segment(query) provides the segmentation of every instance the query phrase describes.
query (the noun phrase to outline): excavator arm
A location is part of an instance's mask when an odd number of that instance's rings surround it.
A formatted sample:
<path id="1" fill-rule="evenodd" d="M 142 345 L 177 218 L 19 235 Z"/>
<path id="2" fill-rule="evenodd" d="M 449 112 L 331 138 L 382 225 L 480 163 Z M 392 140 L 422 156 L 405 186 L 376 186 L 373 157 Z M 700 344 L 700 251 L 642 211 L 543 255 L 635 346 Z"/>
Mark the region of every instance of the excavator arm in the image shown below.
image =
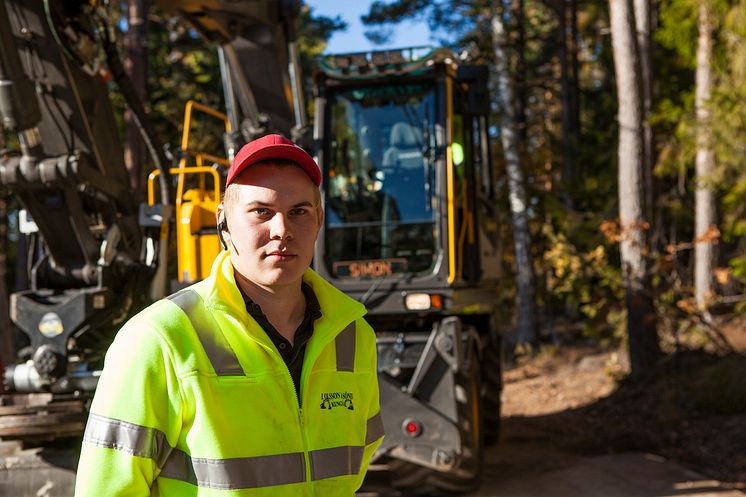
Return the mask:
<path id="1" fill-rule="evenodd" d="M 62 2 L 51 0 L 0 0 L 0 119 L 4 129 L 19 136 L 20 150 L 0 155 L 0 184 L 17 196 L 23 208 L 23 230 L 29 239 L 28 271 L 29 288 L 11 295 L 11 318 L 29 343 L 20 352 L 18 362 L 5 369 L 5 385 L 14 392 L 47 392 L 55 395 L 88 394 L 94 389 L 103 354 L 120 325 L 134 311 L 148 304 L 155 275 L 165 270 L 172 205 L 183 200 L 174 194 L 174 177 L 164 149 L 120 62 L 114 39 L 114 19 L 109 2 Z M 227 113 L 226 155 L 229 159 L 243 143 L 268 132 L 281 132 L 308 144 L 305 111 L 300 85 L 294 26 L 300 7 L 300 1 L 186 1 L 162 0 L 156 3 L 163 11 L 181 16 L 208 43 L 218 46 Z M 118 88 L 134 117 L 159 173 L 160 203 L 140 206 L 135 201 L 144 195 L 131 189 L 123 157 L 123 148 L 110 98 L 111 80 Z"/>

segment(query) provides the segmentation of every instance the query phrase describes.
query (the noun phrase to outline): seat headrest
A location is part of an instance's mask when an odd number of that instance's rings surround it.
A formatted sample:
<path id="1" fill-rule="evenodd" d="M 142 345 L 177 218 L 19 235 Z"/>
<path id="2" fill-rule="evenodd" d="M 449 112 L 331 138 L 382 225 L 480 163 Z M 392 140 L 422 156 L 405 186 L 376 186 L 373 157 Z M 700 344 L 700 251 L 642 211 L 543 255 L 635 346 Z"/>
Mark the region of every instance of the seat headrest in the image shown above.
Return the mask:
<path id="1" fill-rule="evenodd" d="M 418 148 L 422 146 L 422 138 L 421 131 L 408 123 L 404 122 L 398 122 L 391 128 L 390 139 L 390 146 L 400 148 Z"/>

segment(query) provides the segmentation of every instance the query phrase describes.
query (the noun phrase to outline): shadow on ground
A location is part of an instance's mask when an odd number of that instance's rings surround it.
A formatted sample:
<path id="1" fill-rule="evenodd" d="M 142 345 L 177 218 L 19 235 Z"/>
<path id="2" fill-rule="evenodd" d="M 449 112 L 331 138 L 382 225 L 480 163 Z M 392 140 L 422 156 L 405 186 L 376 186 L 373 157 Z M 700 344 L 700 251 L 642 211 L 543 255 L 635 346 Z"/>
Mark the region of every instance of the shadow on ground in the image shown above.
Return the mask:
<path id="1" fill-rule="evenodd" d="M 499 446 L 487 456 L 486 473 L 507 476 L 564 468 L 575 458 L 608 454 L 652 453 L 677 462 L 683 466 L 722 482 L 731 488 L 745 488 L 746 478 L 746 357 L 738 354 L 719 356 L 701 351 L 684 351 L 666 358 L 648 379 L 635 382 L 623 380 L 610 395 L 584 406 L 540 416 L 512 416 L 503 420 L 502 437 Z"/>

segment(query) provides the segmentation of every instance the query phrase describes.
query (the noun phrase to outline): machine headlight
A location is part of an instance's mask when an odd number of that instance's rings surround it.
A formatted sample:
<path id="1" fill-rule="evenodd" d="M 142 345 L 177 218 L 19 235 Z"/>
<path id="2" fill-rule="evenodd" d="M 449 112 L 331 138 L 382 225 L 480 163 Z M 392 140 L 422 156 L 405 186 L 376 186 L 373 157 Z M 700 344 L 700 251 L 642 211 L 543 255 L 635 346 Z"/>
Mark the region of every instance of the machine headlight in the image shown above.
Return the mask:
<path id="1" fill-rule="evenodd" d="M 412 293 L 405 295 L 404 300 L 405 308 L 408 310 L 428 310 L 432 308 L 439 309 L 442 307 L 442 300 L 440 295 L 432 295 L 425 293 Z"/>

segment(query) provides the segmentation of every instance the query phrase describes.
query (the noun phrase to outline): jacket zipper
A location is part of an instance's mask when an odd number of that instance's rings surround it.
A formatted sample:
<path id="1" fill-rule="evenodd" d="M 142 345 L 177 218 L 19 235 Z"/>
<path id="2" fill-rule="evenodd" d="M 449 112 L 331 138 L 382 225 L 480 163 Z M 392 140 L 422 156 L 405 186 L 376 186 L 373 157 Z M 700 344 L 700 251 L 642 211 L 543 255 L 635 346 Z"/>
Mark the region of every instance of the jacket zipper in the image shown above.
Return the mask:
<path id="1" fill-rule="evenodd" d="M 308 495 L 313 497 L 314 493 L 311 483 L 310 455 L 308 448 L 308 442 L 306 432 L 304 416 L 301 397 L 297 391 L 288 367 L 287 366 L 281 356 L 279 358 L 285 367 L 286 377 L 290 384 L 297 408 L 298 419 L 300 427 L 303 449 L 303 453 L 305 465 L 305 481 L 308 485 L 309 492 Z M 272 351 L 277 355 L 280 354 L 274 351 Z"/>

